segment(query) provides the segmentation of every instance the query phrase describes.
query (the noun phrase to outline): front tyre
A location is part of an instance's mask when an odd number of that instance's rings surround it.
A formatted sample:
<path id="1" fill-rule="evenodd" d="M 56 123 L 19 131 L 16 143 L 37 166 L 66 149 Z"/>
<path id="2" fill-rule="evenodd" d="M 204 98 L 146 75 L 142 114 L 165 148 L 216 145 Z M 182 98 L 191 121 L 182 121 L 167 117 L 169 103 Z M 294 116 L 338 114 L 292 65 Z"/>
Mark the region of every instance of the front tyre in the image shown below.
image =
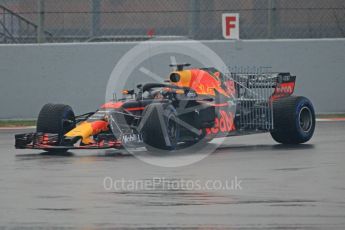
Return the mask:
<path id="1" fill-rule="evenodd" d="M 173 150 L 177 148 L 180 131 L 179 126 L 177 122 L 177 113 L 175 108 L 169 104 L 153 103 L 148 105 L 143 112 L 143 117 L 141 121 L 143 140 L 146 145 L 147 149 L 151 151 L 162 150 Z"/>
<path id="2" fill-rule="evenodd" d="M 39 114 L 37 121 L 37 132 L 48 133 L 54 133 L 59 135 L 59 139 L 58 144 L 62 144 L 64 134 L 65 134 L 76 126 L 75 116 L 73 111 L 71 107 L 67 105 L 61 104 L 52 104 L 50 103 L 43 106 Z M 58 151 L 63 152 L 68 151 L 64 149 Z M 57 151 L 57 150 L 53 150 L 46 149 L 46 151 Z"/>
<path id="3" fill-rule="evenodd" d="M 299 144 L 304 143 L 310 140 L 314 134 L 315 126 L 315 112 L 312 104 L 310 100 L 304 97 L 298 96 L 290 96 L 283 98 L 279 99 L 273 102 L 273 113 L 274 129 L 270 132 L 273 139 L 279 143 L 286 144 Z"/>

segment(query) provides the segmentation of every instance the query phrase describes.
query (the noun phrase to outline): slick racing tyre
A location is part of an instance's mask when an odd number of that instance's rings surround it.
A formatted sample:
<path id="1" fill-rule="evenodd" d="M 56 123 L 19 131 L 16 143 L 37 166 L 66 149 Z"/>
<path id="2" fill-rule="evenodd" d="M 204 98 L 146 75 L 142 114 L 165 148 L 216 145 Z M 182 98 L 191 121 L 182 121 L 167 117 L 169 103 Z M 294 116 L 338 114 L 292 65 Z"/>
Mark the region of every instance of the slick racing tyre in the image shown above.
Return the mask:
<path id="1" fill-rule="evenodd" d="M 177 115 L 176 109 L 172 105 L 168 104 L 154 103 L 147 106 L 143 112 L 143 117 L 141 121 L 142 131 L 143 140 L 146 146 L 149 151 L 166 150 L 173 150 L 177 148 L 180 131 L 179 130 L 179 126 L 176 121 Z"/>
<path id="2" fill-rule="evenodd" d="M 52 133 L 59 134 L 59 143 L 61 143 L 64 134 L 73 129 L 76 125 L 74 112 L 70 106 L 62 104 L 45 104 L 42 108 L 39 114 L 37 122 L 37 132 L 48 133 Z"/>
<path id="3" fill-rule="evenodd" d="M 274 130 L 271 131 L 271 135 L 275 141 L 284 144 L 297 144 L 304 143 L 310 140 L 313 135 L 315 128 L 315 114 L 313 106 L 309 99 L 299 96 L 291 96 L 279 99 L 273 103 L 273 112 Z"/>

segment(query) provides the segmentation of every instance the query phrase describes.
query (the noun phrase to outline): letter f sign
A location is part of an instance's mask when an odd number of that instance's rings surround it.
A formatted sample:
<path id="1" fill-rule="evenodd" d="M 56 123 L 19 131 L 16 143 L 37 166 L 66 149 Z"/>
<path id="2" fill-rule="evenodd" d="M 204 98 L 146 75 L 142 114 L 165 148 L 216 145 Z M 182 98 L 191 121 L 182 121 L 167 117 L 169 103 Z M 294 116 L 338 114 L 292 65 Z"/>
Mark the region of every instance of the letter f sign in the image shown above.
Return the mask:
<path id="1" fill-rule="evenodd" d="M 226 14 L 222 14 L 222 23 L 223 37 L 226 39 L 239 39 L 239 14 L 237 13 L 230 13 L 232 14 L 227 13 Z"/>

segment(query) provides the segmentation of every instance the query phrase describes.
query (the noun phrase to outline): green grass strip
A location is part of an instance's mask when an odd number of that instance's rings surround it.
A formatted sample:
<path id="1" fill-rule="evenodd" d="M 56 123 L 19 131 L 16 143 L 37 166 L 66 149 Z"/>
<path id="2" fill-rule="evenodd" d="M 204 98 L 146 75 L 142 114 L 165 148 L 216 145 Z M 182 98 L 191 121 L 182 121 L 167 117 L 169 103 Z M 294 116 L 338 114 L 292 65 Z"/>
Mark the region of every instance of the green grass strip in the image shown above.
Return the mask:
<path id="1" fill-rule="evenodd" d="M 0 127 L 14 127 L 31 126 L 35 126 L 36 124 L 36 120 L 0 120 Z"/>

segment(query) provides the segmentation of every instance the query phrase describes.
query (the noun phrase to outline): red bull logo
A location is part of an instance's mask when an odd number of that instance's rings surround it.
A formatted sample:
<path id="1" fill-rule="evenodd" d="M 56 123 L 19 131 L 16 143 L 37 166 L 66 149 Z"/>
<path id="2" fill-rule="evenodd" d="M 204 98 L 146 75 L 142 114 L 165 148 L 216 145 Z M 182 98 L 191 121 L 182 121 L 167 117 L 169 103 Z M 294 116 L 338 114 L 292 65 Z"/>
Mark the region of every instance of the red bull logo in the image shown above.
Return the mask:
<path id="1" fill-rule="evenodd" d="M 219 112 L 220 116 L 215 118 L 215 123 L 214 127 L 206 129 L 206 134 L 208 135 L 221 133 L 225 133 L 225 134 L 236 130 L 234 122 L 234 116 L 232 112 L 227 112 L 223 110 L 220 110 Z"/>

